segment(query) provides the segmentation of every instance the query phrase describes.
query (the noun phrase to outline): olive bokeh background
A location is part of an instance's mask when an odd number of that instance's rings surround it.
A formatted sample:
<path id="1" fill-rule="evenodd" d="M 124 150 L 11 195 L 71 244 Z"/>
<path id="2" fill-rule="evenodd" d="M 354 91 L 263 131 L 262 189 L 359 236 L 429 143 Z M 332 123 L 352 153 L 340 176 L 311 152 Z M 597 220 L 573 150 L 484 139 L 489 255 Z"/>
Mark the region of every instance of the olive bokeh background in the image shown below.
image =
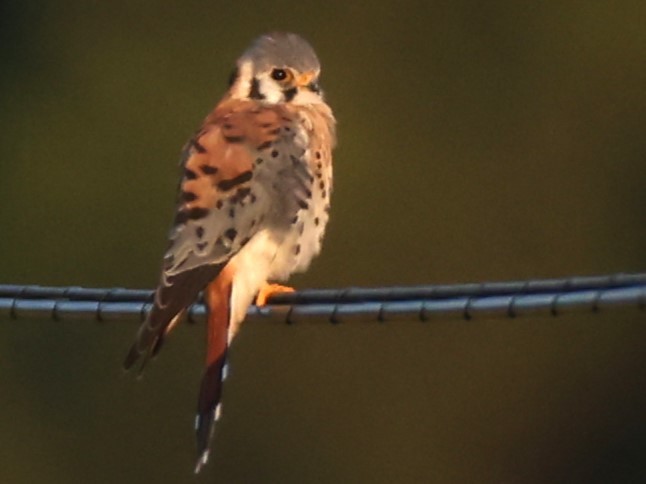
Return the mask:
<path id="1" fill-rule="evenodd" d="M 0 2 L 0 281 L 57 285 L 153 287 L 173 210 L 179 149 L 223 92 L 235 58 L 258 34 L 275 29 L 299 32 L 315 46 L 323 65 L 322 84 L 340 122 L 332 216 L 323 252 L 307 273 L 291 279 L 297 287 L 442 283 L 646 271 L 646 6 L 645 2 L 387 1 L 368 2 L 259 1 L 255 2 L 42 0 Z M 646 315 L 638 310 L 603 314 L 502 321 L 283 326 L 246 325 L 233 347 L 221 421 L 202 482 L 265 483 L 645 482 L 646 470 Z M 0 482 L 194 482 L 193 412 L 202 365 L 204 338 L 199 326 L 180 327 L 141 381 L 121 372 L 120 363 L 138 324 L 0 320 Z"/>

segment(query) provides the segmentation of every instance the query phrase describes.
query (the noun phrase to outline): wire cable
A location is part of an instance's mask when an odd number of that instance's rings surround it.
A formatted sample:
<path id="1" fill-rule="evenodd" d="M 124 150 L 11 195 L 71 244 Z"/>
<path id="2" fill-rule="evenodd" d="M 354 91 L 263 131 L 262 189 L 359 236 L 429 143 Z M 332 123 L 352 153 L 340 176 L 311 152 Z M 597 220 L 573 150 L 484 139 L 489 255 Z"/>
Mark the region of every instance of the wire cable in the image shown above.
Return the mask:
<path id="1" fill-rule="evenodd" d="M 490 319 L 529 316 L 556 316 L 577 312 L 597 313 L 621 308 L 646 311 L 646 273 L 519 281 L 402 287 L 305 290 L 271 297 L 267 306 L 249 308 L 248 319 L 289 323 L 317 322 L 340 323 L 358 321 L 376 321 L 381 322 L 401 320 Z M 152 304 L 153 291 L 115 288 L 50 287 L 30 285 L 0 285 L 0 319 L 47 318 L 53 320 L 89 319 L 101 322 L 124 320 L 144 320 Z M 187 309 L 188 322 L 200 322 L 205 319 L 206 309 L 202 300 Z"/>

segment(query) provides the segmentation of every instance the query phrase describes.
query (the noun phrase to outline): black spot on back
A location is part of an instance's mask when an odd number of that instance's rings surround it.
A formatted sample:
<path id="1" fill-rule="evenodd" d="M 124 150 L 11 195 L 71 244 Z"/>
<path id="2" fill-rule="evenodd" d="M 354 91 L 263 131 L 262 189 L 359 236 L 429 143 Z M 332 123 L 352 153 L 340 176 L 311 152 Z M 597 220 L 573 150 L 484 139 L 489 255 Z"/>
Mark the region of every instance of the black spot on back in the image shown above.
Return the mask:
<path id="1" fill-rule="evenodd" d="M 183 209 L 177 212 L 174 222 L 177 225 L 185 223 L 190 220 L 197 220 L 205 217 L 209 213 L 208 209 L 200 207 L 196 207 L 189 209 Z"/>
<path id="2" fill-rule="evenodd" d="M 236 186 L 245 182 L 250 181 L 253 175 L 251 171 L 246 171 L 233 178 L 222 180 L 218 182 L 217 187 L 221 190 L 226 191 L 230 190 Z"/>
<path id="3" fill-rule="evenodd" d="M 208 164 L 201 164 L 200 169 L 204 175 L 212 175 L 217 173 L 218 169 L 217 167 L 212 166 Z"/>
<path id="4" fill-rule="evenodd" d="M 191 202 L 197 199 L 197 195 L 195 193 L 188 191 L 182 191 L 181 196 L 182 200 L 184 200 L 186 202 Z"/>
<path id="5" fill-rule="evenodd" d="M 230 143 L 241 143 L 245 140 L 244 136 L 224 136 L 225 140 Z"/>
<path id="6" fill-rule="evenodd" d="M 207 215 L 208 215 L 209 211 L 208 209 L 200 207 L 195 207 L 188 210 L 188 218 L 192 220 L 195 220 L 203 218 Z"/>
<path id="7" fill-rule="evenodd" d="M 194 139 L 191 140 L 191 143 L 195 150 L 199 153 L 204 153 L 207 151 L 205 147 L 204 146 L 200 144 L 198 140 L 194 138 Z"/>

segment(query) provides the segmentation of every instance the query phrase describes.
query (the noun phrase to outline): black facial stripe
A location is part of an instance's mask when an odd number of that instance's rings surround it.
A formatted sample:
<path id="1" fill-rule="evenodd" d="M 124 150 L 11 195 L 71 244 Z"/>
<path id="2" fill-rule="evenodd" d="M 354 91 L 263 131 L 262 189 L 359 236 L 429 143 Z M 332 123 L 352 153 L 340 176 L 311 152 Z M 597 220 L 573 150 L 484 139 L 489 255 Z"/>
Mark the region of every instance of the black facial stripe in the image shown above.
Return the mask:
<path id="1" fill-rule="evenodd" d="M 261 100 L 265 99 L 265 96 L 260 92 L 259 87 L 259 83 L 258 79 L 254 77 L 252 80 L 249 94 L 249 98 L 257 100 Z"/>
<path id="2" fill-rule="evenodd" d="M 296 95 L 298 91 L 297 87 L 293 87 L 283 91 L 284 97 L 286 102 L 289 102 L 293 100 L 293 99 Z"/>

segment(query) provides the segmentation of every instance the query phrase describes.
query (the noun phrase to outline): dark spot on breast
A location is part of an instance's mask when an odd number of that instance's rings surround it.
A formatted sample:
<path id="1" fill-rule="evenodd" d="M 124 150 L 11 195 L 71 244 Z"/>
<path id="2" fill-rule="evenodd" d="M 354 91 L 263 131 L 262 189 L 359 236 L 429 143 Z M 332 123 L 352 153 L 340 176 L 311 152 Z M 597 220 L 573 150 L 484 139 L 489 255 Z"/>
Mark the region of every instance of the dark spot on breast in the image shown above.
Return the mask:
<path id="1" fill-rule="evenodd" d="M 320 160 L 321 158 L 321 152 L 319 151 L 318 150 L 315 154 L 317 160 Z M 320 163 L 319 166 L 320 168 Z"/>
<path id="2" fill-rule="evenodd" d="M 255 164 L 258 165 L 262 164 L 264 160 L 262 159 L 264 158 L 259 157 L 255 160 Z"/>
<path id="3" fill-rule="evenodd" d="M 300 253 L 301 249 L 301 248 L 300 244 L 297 244 L 294 248 L 294 254 L 297 255 Z"/>
<path id="4" fill-rule="evenodd" d="M 316 218 L 315 216 L 314 221 L 315 226 L 318 226 L 320 222 L 319 218 L 317 216 Z"/>
<path id="5" fill-rule="evenodd" d="M 285 132 L 290 132 L 291 130 L 291 128 L 289 126 L 285 126 L 284 129 Z"/>
<path id="6" fill-rule="evenodd" d="M 225 231 L 224 236 L 228 239 L 232 241 L 234 240 L 237 235 L 237 231 L 233 228 L 230 228 Z"/>
<path id="7" fill-rule="evenodd" d="M 311 190 L 307 189 L 305 189 L 305 194 L 307 198 L 311 198 L 312 197 L 312 193 Z"/>
<path id="8" fill-rule="evenodd" d="M 230 208 L 228 214 L 230 218 L 235 218 L 235 210 L 234 208 Z"/>
<path id="9" fill-rule="evenodd" d="M 192 192 L 188 191 L 182 191 L 181 194 L 181 198 L 186 202 L 190 202 L 194 201 L 198 198 L 196 194 Z"/>
<path id="10" fill-rule="evenodd" d="M 274 158 L 278 157 L 279 153 L 277 150 L 273 150 L 271 153 L 271 156 Z"/>
<path id="11" fill-rule="evenodd" d="M 200 226 L 197 226 L 196 229 L 196 236 L 201 239 L 204 235 L 204 227 Z"/>
<path id="12" fill-rule="evenodd" d="M 208 164 L 201 164 L 200 169 L 204 175 L 213 175 L 217 173 L 218 172 L 218 168 L 210 165 Z"/>
<path id="13" fill-rule="evenodd" d="M 199 251 L 203 251 L 206 247 L 208 243 L 209 242 L 203 241 L 205 242 L 200 242 L 196 244 L 196 246 Z"/>
<path id="14" fill-rule="evenodd" d="M 290 221 L 290 222 L 292 225 L 296 223 L 298 220 L 298 216 L 294 216 Z"/>
<path id="15" fill-rule="evenodd" d="M 197 174 L 193 171 L 192 170 L 187 168 L 188 169 L 185 169 L 184 175 L 187 180 L 192 180 L 197 178 Z"/>
<path id="16" fill-rule="evenodd" d="M 298 206 L 302 209 L 307 209 L 309 206 L 307 202 L 307 201 L 299 199 L 298 202 Z"/>
<path id="17" fill-rule="evenodd" d="M 322 198 L 326 198 L 327 196 L 327 191 L 325 190 L 323 190 L 321 196 L 322 194 Z"/>
<path id="18" fill-rule="evenodd" d="M 236 186 L 243 183 L 250 181 L 253 175 L 251 171 L 246 171 L 233 178 L 222 180 L 217 183 L 217 187 L 221 190 L 226 191 L 230 190 Z"/>
<path id="19" fill-rule="evenodd" d="M 260 91 L 260 86 L 259 81 L 255 76 L 252 80 L 249 93 L 249 98 L 257 100 L 261 100 L 265 99 L 265 97 Z"/>
<path id="20" fill-rule="evenodd" d="M 257 200 L 257 198 L 255 194 L 251 193 L 250 196 L 250 203 L 252 204 L 256 202 Z"/>

